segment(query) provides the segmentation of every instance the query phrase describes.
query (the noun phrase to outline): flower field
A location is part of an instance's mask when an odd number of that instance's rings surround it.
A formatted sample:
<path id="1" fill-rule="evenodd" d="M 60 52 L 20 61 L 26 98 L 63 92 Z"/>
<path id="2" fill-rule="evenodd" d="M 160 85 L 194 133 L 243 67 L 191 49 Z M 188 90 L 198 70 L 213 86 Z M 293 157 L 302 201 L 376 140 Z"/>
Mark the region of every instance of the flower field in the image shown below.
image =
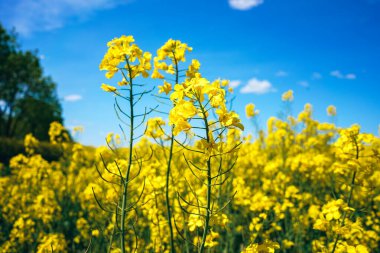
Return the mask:
<path id="1" fill-rule="evenodd" d="M 100 65 L 113 84 L 101 84 L 106 96 L 115 96 L 115 112 L 120 120 L 121 134 L 112 133 L 107 136 L 107 146 L 92 148 L 71 141 L 66 129 L 54 121 L 49 130 L 50 142 L 60 148 L 62 155 L 56 161 L 47 161 L 38 152 L 39 141 L 31 135 L 24 137 L 25 152 L 13 157 L 8 164 L 0 164 L 0 252 L 8 252 L 267 252 L 380 252 L 380 137 L 361 132 L 359 125 L 341 128 L 333 124 L 336 110 L 332 105 L 326 109 L 331 119 L 330 123 L 319 122 L 313 118 L 313 106 L 306 103 L 304 110 L 293 116 L 287 109 L 281 117 L 268 118 L 266 129 L 259 129 L 255 123 L 258 112 L 253 104 L 246 105 L 246 114 L 257 132 L 246 134 L 240 116 L 230 108 L 233 91 L 227 80 L 208 80 L 201 75 L 200 64 L 196 59 L 188 60 L 192 47 L 177 40 L 168 40 L 154 55 L 139 48 L 131 36 L 122 36 L 109 42 L 107 51 Z M 290 90 L 281 96 L 285 105 L 290 108 L 294 93 Z M 148 84 L 152 81 L 160 83 L 156 89 Z"/>

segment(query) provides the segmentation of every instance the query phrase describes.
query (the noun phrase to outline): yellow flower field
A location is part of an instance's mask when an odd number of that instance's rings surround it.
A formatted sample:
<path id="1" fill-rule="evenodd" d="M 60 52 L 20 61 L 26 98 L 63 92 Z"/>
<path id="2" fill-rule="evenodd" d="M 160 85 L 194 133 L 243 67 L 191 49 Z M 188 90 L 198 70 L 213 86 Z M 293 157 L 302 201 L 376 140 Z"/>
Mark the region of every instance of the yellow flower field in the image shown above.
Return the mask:
<path id="1" fill-rule="evenodd" d="M 7 165 L 0 164 L 0 252 L 8 252 L 264 252 L 380 252 L 380 138 L 375 135 L 361 132 L 359 124 L 343 129 L 331 123 L 318 122 L 313 117 L 313 106 L 306 103 L 304 110 L 295 115 L 285 112 L 283 119 L 274 117 L 268 118 L 266 130 L 258 129 L 254 121 L 259 112 L 252 103 L 246 106 L 246 115 L 256 127 L 257 133 L 243 134 L 244 127 L 238 114 L 230 108 L 231 89 L 227 80 L 209 80 L 201 74 L 201 64 L 195 59 L 188 60 L 193 49 L 182 41 L 169 39 L 154 55 L 139 48 L 132 36 L 123 36 L 109 41 L 107 51 L 100 65 L 113 84 L 99 84 L 107 96 L 115 96 L 115 110 L 120 120 L 121 132 L 108 134 L 107 146 L 93 148 L 71 142 L 64 127 L 56 122 L 52 123 L 49 133 L 51 143 L 59 146 L 62 154 L 58 161 L 47 161 L 37 151 L 39 143 L 31 134 L 25 137 L 25 153 L 13 157 Z M 294 96 L 290 89 L 281 97 L 289 107 Z M 332 119 L 337 113 L 335 107 L 331 106 L 326 110 Z M 155 89 L 151 82 L 160 83 Z"/>

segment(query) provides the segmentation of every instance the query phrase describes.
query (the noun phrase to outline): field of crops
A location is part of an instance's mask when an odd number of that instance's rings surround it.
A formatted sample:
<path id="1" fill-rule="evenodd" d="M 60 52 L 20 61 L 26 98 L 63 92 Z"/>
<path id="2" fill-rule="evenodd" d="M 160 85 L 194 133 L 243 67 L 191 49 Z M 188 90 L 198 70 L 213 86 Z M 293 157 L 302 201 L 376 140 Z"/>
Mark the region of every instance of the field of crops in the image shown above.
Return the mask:
<path id="1" fill-rule="evenodd" d="M 8 252 L 265 252 L 380 252 L 380 138 L 374 135 L 362 133 L 358 124 L 348 128 L 339 128 L 333 124 L 336 111 L 334 106 L 326 108 L 332 122 L 323 124 L 314 119 L 312 105 L 308 104 L 296 116 L 286 109 L 281 117 L 269 117 L 265 131 L 258 128 L 255 122 L 258 112 L 253 104 L 246 105 L 246 115 L 239 115 L 230 109 L 231 89 L 227 80 L 209 81 L 200 74 L 200 63 L 196 60 L 187 60 L 191 47 L 179 41 L 170 40 L 158 50 L 156 57 L 142 50 L 135 44 L 132 36 L 122 36 L 111 41 L 100 67 L 110 79 L 118 77 L 117 85 L 101 84 L 106 96 L 115 96 L 115 109 L 122 127 L 121 133 L 107 135 L 107 147 L 90 148 L 70 141 L 65 128 L 57 123 L 52 123 L 49 133 L 51 143 L 59 146 L 62 155 L 55 161 L 47 161 L 38 152 L 39 142 L 31 134 L 25 137 L 25 152 L 12 158 L 8 164 L 0 164 L 0 252 Z M 244 125 L 240 122 L 242 116 L 250 118 L 257 132 L 243 135 Z M 290 108 L 294 93 L 290 90 L 281 96 L 285 105 Z M 146 84 L 151 78 L 160 80 L 159 93 Z M 145 98 L 154 95 L 159 106 L 144 104 Z"/>

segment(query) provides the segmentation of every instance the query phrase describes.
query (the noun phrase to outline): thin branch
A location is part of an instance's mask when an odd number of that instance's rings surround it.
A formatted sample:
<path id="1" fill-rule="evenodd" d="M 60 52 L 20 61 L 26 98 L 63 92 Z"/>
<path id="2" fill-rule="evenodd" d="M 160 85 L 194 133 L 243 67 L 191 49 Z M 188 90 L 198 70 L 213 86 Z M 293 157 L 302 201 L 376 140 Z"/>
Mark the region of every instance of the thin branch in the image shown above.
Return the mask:
<path id="1" fill-rule="evenodd" d="M 114 184 L 119 186 L 119 184 L 108 180 L 104 178 L 99 170 L 97 165 L 95 164 L 96 171 L 97 171 L 101 179 L 106 182 L 110 184 Z"/>
<path id="2" fill-rule="evenodd" d="M 190 151 L 193 152 L 204 154 L 205 154 L 203 151 L 195 150 L 189 148 L 185 146 L 176 140 L 175 141 L 175 142 L 185 149 Z"/>
<path id="3" fill-rule="evenodd" d="M 98 200 L 94 191 L 94 189 L 92 186 L 92 191 L 96 201 L 99 207 L 104 211 L 110 213 L 114 213 L 114 211 L 111 211 L 106 209 L 102 206 Z"/>
<path id="4" fill-rule="evenodd" d="M 131 118 L 130 115 L 129 115 L 125 112 L 121 108 L 116 97 L 115 98 L 114 108 L 116 105 L 117 108 L 122 114 L 130 119 Z"/>
<path id="5" fill-rule="evenodd" d="M 231 200 L 228 200 L 226 204 L 222 207 L 213 213 L 214 214 L 216 214 L 220 212 L 228 206 L 229 204 L 234 198 L 237 193 L 237 191 L 235 191 L 235 192 L 230 199 Z"/>

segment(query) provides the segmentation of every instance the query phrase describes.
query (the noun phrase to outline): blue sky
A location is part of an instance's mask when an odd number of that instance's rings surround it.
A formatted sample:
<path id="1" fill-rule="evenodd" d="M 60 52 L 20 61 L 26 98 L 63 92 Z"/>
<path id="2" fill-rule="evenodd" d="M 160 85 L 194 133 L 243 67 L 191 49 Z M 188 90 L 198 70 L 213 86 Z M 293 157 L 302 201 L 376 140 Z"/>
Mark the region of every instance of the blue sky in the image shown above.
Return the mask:
<path id="1" fill-rule="evenodd" d="M 241 114 L 248 131 L 252 131 L 252 125 L 245 119 L 244 108 L 247 103 L 253 102 L 260 111 L 259 122 L 263 127 L 268 117 L 277 115 L 283 108 L 281 94 L 289 89 L 294 90 L 293 112 L 298 113 L 308 101 L 313 105 L 315 118 L 327 122 L 326 107 L 331 104 L 337 107 L 337 122 L 341 127 L 359 123 L 365 132 L 377 133 L 380 122 L 380 14 L 380 0 L 224 0 L 193 0 L 189 1 L 167 0 L 94 0 L 90 1 L 76 0 L 0 0 L 0 21 L 8 28 L 15 27 L 19 35 L 19 41 L 23 49 L 38 49 L 46 75 L 51 75 L 58 85 L 58 94 L 62 101 L 66 127 L 81 125 L 86 129 L 77 139 L 86 144 L 101 145 L 108 132 L 118 131 L 118 121 L 113 110 L 113 97 L 99 89 L 102 82 L 112 83 L 105 79 L 104 73 L 99 71 L 98 66 L 106 50 L 106 42 L 123 34 L 134 36 L 138 45 L 143 49 L 153 53 L 169 38 L 178 39 L 195 48 L 189 57 L 200 59 L 202 74 L 209 79 L 222 78 L 231 80 L 236 83 L 234 109 Z"/>

